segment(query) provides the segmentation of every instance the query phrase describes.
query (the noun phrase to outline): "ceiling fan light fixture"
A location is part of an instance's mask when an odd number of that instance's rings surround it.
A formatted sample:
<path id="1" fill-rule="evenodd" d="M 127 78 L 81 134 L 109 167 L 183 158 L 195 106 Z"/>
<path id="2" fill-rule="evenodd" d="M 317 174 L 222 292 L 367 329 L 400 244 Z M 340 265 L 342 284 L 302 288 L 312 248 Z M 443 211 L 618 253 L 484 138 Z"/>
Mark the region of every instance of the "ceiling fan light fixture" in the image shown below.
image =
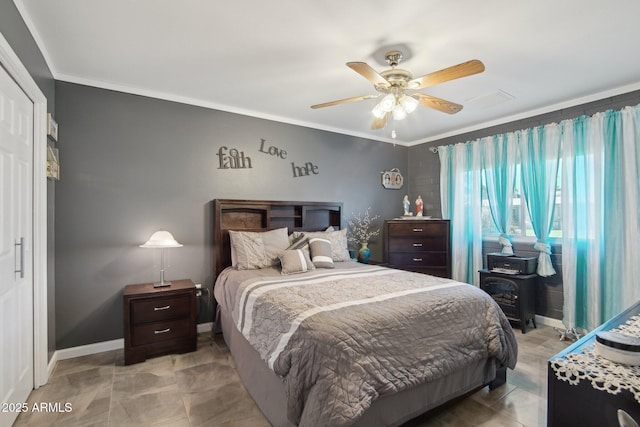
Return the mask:
<path id="1" fill-rule="evenodd" d="M 415 111 L 418 105 L 419 105 L 419 101 L 411 96 L 403 95 L 400 99 L 400 103 L 407 114 L 410 114 Z"/>
<path id="2" fill-rule="evenodd" d="M 379 105 L 382 110 L 386 112 L 391 112 L 394 108 L 396 104 L 396 99 L 394 95 L 390 93 L 385 96 L 378 105 Z"/>
<path id="3" fill-rule="evenodd" d="M 403 107 L 401 104 L 398 104 L 394 107 L 393 112 L 393 119 L 399 121 L 399 120 L 403 120 L 407 116 L 407 112 Z"/>
<path id="4" fill-rule="evenodd" d="M 378 103 L 374 108 L 372 111 L 372 113 L 377 119 L 381 119 L 388 113 L 382 109 L 380 103 Z"/>

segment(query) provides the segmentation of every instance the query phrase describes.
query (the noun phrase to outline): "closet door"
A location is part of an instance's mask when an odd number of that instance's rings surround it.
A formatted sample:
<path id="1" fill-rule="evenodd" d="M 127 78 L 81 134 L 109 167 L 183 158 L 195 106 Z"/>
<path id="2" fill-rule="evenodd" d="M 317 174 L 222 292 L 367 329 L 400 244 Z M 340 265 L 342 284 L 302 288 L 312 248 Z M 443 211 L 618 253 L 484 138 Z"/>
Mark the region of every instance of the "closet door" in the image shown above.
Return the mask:
<path id="1" fill-rule="evenodd" d="M 33 369 L 33 253 L 32 249 L 33 235 L 33 137 L 34 107 L 31 101 L 0 65 L 0 397 L 3 403 L 24 403 L 34 386 Z M 13 411 L 0 411 L 0 425 L 10 425 L 18 414 Z M 12 409 L 6 404 L 3 408 Z"/>

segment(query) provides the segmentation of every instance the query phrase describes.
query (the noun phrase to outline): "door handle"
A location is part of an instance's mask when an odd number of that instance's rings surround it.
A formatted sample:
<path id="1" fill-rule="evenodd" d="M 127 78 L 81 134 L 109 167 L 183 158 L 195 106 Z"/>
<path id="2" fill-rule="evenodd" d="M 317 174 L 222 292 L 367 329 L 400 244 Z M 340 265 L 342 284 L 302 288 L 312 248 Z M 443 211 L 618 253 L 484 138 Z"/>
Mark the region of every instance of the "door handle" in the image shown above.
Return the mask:
<path id="1" fill-rule="evenodd" d="M 14 270 L 14 274 L 16 273 L 20 273 L 20 278 L 24 278 L 24 237 L 21 237 L 19 242 L 15 242 L 14 245 L 16 256 L 17 259 L 18 247 L 19 245 L 20 249 L 20 256 L 19 269 Z M 14 263 L 14 267 L 15 269 L 15 261 Z"/>

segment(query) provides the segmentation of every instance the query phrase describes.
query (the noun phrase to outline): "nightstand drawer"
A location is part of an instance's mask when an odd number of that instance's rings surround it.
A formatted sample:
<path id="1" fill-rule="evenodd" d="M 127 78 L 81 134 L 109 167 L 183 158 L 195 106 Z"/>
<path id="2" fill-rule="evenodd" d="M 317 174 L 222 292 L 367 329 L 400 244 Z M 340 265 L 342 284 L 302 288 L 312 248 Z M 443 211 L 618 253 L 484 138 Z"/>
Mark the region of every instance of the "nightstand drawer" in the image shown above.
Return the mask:
<path id="1" fill-rule="evenodd" d="M 132 331 L 132 346 L 138 346 L 152 344 L 177 338 L 181 338 L 190 336 L 191 330 L 190 318 L 185 318 L 177 320 L 165 322 L 160 322 L 142 325 L 134 327 Z"/>
<path id="2" fill-rule="evenodd" d="M 131 307 L 132 323 L 136 325 L 158 321 L 165 320 L 188 317 L 190 313 L 190 296 L 186 294 L 176 296 L 135 300 L 131 302 Z"/>

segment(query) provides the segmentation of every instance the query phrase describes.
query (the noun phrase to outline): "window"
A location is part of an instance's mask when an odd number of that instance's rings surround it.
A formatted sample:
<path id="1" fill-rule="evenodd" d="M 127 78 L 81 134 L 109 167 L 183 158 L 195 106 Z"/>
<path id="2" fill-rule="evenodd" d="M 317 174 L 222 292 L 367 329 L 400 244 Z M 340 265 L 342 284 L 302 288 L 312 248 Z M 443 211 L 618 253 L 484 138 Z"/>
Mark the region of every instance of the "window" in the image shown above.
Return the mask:
<path id="1" fill-rule="evenodd" d="M 513 238 L 523 238 L 531 240 L 535 239 L 535 235 L 529 215 L 527 206 L 523 191 L 523 187 L 520 167 L 516 166 L 516 179 L 512 204 L 512 211 L 511 226 L 508 232 L 509 236 Z M 483 236 L 488 237 L 498 237 L 499 233 L 493 221 L 489 205 L 484 174 L 482 174 L 482 228 Z M 556 200 L 552 225 L 552 229 L 549 235 L 550 238 L 562 238 L 562 232 L 561 191 L 561 163 L 559 167 L 556 186 Z"/>

